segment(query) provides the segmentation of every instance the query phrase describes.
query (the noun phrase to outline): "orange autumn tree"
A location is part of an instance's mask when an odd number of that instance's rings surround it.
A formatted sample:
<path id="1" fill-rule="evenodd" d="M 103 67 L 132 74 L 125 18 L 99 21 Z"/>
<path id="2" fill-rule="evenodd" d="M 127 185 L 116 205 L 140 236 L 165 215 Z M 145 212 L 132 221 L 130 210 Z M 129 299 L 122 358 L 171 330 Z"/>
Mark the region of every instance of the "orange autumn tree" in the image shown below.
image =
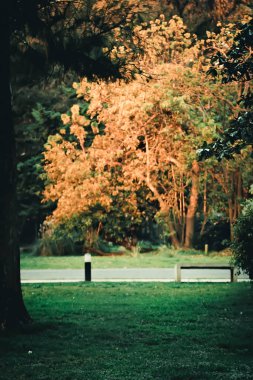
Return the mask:
<path id="1" fill-rule="evenodd" d="M 124 59 L 129 72 L 135 67 L 144 74 L 135 74 L 135 79 L 126 81 L 121 80 L 110 82 L 101 81 L 91 82 L 84 78 L 80 83 L 74 83 L 78 98 L 89 104 L 86 116 L 80 113 L 80 103 L 73 106 L 70 113 L 62 115 L 63 127 L 57 135 L 50 137 L 45 152 L 45 169 L 48 179 L 44 194 L 45 200 L 57 200 L 57 206 L 49 221 L 54 225 L 76 214 L 81 213 L 98 203 L 110 210 L 113 196 L 121 197 L 122 192 L 129 191 L 129 204 L 137 209 L 136 192 L 142 188 L 148 189 L 147 198 L 156 201 L 159 206 L 158 215 L 163 218 L 168 227 L 173 245 L 177 247 L 183 244 L 189 248 L 192 244 L 194 233 L 194 221 L 199 201 L 201 168 L 196 159 L 196 149 L 203 137 L 211 139 L 216 127 L 220 127 L 224 122 L 221 107 L 226 114 L 233 111 L 234 103 L 225 101 L 226 95 L 225 91 L 234 91 L 233 84 L 229 90 L 208 79 L 205 74 L 208 64 L 203 54 L 203 43 L 195 42 L 195 37 L 188 33 L 181 19 L 176 16 L 168 23 L 162 17 L 155 21 L 134 28 L 133 39 L 143 53 L 137 59 L 127 42 L 117 46 L 110 52 L 114 59 Z M 117 30 L 116 37 L 121 42 L 121 31 Z M 105 132 L 101 133 L 101 125 L 105 125 Z"/>

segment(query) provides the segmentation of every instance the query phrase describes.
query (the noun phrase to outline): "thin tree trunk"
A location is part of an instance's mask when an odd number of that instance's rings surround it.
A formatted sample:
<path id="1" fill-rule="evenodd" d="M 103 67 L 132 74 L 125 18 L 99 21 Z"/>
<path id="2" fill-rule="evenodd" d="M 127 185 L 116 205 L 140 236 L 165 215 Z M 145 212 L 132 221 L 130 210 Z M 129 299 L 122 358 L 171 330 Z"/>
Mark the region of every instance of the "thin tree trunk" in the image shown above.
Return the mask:
<path id="1" fill-rule="evenodd" d="M 242 194 L 242 180 L 240 170 L 238 167 L 235 172 L 231 174 L 231 194 L 228 200 L 228 210 L 230 226 L 230 238 L 232 242 L 234 239 L 234 225 L 238 216 L 240 212 L 240 202 Z"/>
<path id="2" fill-rule="evenodd" d="M 182 225 L 181 232 L 181 245 L 185 244 L 184 243 L 185 237 L 185 222 L 186 218 L 185 201 L 185 191 L 183 181 L 183 175 L 181 175 L 180 184 L 180 190 L 181 208 L 181 227 Z"/>
<path id="3" fill-rule="evenodd" d="M 236 218 L 240 215 L 241 211 L 241 205 L 240 203 L 242 199 L 243 188 L 242 179 L 242 175 L 240 169 L 241 168 L 238 168 L 236 174 L 236 199 L 237 203 L 236 212 L 235 218 Z"/>
<path id="4" fill-rule="evenodd" d="M 186 248 L 191 248 L 193 240 L 194 234 L 195 221 L 195 217 L 198 205 L 199 185 L 199 166 L 196 160 L 194 160 L 192 166 L 192 183 L 190 196 L 189 205 L 187 210 L 186 221 L 185 245 Z"/>
<path id="5" fill-rule="evenodd" d="M 1 117 L 0 126 L 0 175 L 1 179 L 0 192 L 0 331 L 10 327 L 15 327 L 30 320 L 29 316 L 24 305 L 22 295 L 20 281 L 20 262 L 17 231 L 16 187 L 15 144 L 14 129 L 12 121 L 10 82 L 10 47 L 9 24 L 10 7 L 9 2 L 3 2 L 0 14 L 0 43 L 2 54 L 0 62 L 0 113 Z"/>
<path id="6" fill-rule="evenodd" d="M 234 237 L 234 230 L 233 232 L 234 221 L 233 214 L 234 216 L 233 207 L 234 209 L 233 204 L 233 203 L 231 199 L 228 199 L 228 212 L 229 216 L 230 232 L 230 240 L 233 241 Z"/>
<path id="7" fill-rule="evenodd" d="M 203 200 L 203 211 L 204 219 L 201 228 L 200 235 L 201 237 L 204 233 L 205 228 L 207 221 L 207 188 L 207 173 L 205 170 L 204 179 L 204 183 Z"/>

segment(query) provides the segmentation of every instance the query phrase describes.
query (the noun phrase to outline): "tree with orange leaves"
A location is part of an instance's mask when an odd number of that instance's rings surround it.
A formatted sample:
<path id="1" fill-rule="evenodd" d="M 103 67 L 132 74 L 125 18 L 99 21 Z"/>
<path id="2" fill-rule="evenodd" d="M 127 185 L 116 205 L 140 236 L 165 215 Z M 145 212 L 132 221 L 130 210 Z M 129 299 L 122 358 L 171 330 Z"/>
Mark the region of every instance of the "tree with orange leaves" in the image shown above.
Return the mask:
<path id="1" fill-rule="evenodd" d="M 112 200 L 111 195 L 118 196 L 125 190 L 130 191 L 129 203 L 136 204 L 136 191 L 144 187 L 148 190 L 147 198 L 158 202 L 159 207 L 158 214 L 166 221 L 173 245 L 191 247 L 194 235 L 194 219 L 199 206 L 200 178 L 202 168 L 196 160 L 196 150 L 202 139 L 211 139 L 216 129 L 221 127 L 228 114 L 233 112 L 236 107 L 235 100 L 228 101 L 226 91 L 235 94 L 235 87 L 231 86 L 229 91 L 205 76 L 209 61 L 203 54 L 203 43 L 197 42 L 195 36 L 188 33 L 181 19 L 175 16 L 169 23 L 162 18 L 135 28 L 133 39 L 142 52 L 137 61 L 128 44 L 119 45 L 111 52 L 115 59 L 125 59 L 126 65 L 130 72 L 133 66 L 137 68 L 134 80 L 106 82 L 105 81 L 91 82 L 84 78 L 80 83 L 73 83 L 78 96 L 90 104 L 86 115 L 80 114 L 80 107 L 77 103 L 68 114 L 61 115 L 64 127 L 57 136 L 51 137 L 45 151 L 45 168 L 49 181 L 44 191 L 45 200 L 57 200 L 57 207 L 49 220 L 55 225 L 64 218 L 85 211 L 92 205 L 99 203 L 109 210 Z M 87 138 L 92 134 L 92 145 L 87 144 Z M 105 131 L 101 133 L 101 125 L 105 125 Z M 120 32 L 116 37 L 121 38 Z"/>

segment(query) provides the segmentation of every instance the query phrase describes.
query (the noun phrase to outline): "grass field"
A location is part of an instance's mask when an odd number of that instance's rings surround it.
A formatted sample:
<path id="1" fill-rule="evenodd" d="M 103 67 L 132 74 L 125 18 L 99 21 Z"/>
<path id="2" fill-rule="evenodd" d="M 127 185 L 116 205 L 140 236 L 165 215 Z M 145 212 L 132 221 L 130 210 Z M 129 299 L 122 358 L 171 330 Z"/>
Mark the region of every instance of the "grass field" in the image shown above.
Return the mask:
<path id="1" fill-rule="evenodd" d="M 92 267 L 104 269 L 109 268 L 148 268 L 155 267 L 164 268 L 173 267 L 177 263 L 198 263 L 202 264 L 211 263 L 227 264 L 231 260 L 231 256 L 224 256 L 219 253 L 211 253 L 207 255 L 203 253 L 195 251 L 177 251 L 170 249 L 161 252 L 134 254 L 128 254 L 121 256 L 92 256 Z M 21 269 L 78 269 L 83 268 L 83 256 L 65 256 L 57 257 L 53 256 L 49 257 L 34 256 L 28 253 L 23 253 L 21 256 Z"/>
<path id="2" fill-rule="evenodd" d="M 63 285 L 27 285 L 23 287 L 26 304 L 35 322 L 28 330 L 22 333 L 0 336 L 0 379 L 37 380 L 148 380 L 252 380 L 253 366 L 253 290 L 250 284 L 243 283 L 231 284 L 195 284 L 129 283 L 107 284 L 82 283 Z"/>

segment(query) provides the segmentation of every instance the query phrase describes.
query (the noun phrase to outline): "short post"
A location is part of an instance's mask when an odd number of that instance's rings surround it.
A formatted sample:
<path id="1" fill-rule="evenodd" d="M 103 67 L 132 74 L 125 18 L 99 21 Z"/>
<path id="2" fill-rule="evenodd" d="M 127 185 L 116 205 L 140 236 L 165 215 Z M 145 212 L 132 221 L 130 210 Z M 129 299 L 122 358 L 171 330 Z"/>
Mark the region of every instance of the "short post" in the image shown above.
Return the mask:
<path id="1" fill-rule="evenodd" d="M 86 253 L 84 256 L 84 273 L 85 281 L 91 281 L 91 255 L 90 253 Z"/>
<path id="2" fill-rule="evenodd" d="M 177 282 L 181 282 L 181 266 L 180 264 L 176 264 L 175 267 L 175 281 Z"/>
<path id="3" fill-rule="evenodd" d="M 205 254 L 208 254 L 208 244 L 205 244 Z"/>
<path id="4" fill-rule="evenodd" d="M 231 282 L 237 282 L 237 275 L 236 268 L 232 267 L 231 266 L 230 272 L 230 276 Z"/>

